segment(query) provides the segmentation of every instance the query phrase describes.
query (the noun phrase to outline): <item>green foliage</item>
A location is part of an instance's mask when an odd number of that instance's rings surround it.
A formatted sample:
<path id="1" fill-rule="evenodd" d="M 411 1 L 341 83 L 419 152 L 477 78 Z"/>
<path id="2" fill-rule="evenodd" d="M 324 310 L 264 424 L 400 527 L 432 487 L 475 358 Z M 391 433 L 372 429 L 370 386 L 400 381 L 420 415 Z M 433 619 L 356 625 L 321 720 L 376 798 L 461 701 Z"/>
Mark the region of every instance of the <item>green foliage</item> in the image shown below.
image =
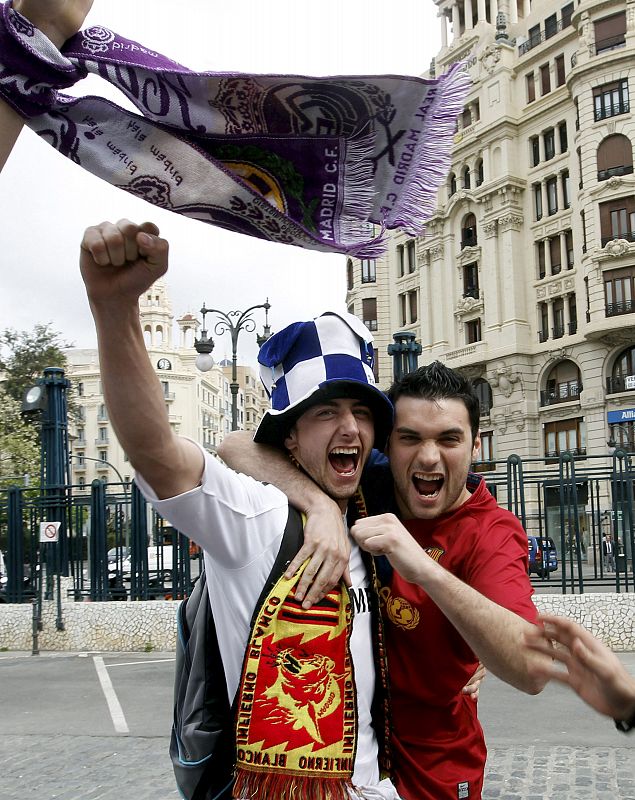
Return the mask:
<path id="1" fill-rule="evenodd" d="M 61 340 L 59 333 L 51 329 L 50 324 L 37 324 L 32 332 L 24 331 L 20 332 L 9 328 L 0 333 L 0 367 L 5 373 L 4 391 L 16 401 L 21 401 L 25 390 L 36 382 L 46 367 L 58 367 L 66 370 L 67 360 L 62 348 L 71 347 L 70 343 Z"/>
<path id="2" fill-rule="evenodd" d="M 5 392 L 0 389 L 0 486 L 22 485 L 24 475 L 29 474 L 32 481 L 37 482 L 39 478 L 40 460 L 40 453 L 38 441 L 38 432 L 33 426 L 26 423 L 21 413 L 21 403 L 12 398 Z"/>

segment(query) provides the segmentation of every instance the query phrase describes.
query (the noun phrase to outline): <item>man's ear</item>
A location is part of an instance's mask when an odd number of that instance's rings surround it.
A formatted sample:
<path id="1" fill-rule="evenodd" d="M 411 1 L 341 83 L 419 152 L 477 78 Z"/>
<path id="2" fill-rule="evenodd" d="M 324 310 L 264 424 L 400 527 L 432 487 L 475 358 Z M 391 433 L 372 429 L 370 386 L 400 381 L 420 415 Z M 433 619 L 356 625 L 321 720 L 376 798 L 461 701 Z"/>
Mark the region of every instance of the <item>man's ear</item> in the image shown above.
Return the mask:
<path id="1" fill-rule="evenodd" d="M 294 456 L 298 446 L 297 442 L 297 438 L 295 426 L 289 431 L 289 435 L 285 438 L 284 443 L 285 448 Z"/>
<path id="2" fill-rule="evenodd" d="M 481 448 L 480 430 L 479 430 L 473 442 L 472 457 L 473 461 L 477 459 L 477 456 Z"/>

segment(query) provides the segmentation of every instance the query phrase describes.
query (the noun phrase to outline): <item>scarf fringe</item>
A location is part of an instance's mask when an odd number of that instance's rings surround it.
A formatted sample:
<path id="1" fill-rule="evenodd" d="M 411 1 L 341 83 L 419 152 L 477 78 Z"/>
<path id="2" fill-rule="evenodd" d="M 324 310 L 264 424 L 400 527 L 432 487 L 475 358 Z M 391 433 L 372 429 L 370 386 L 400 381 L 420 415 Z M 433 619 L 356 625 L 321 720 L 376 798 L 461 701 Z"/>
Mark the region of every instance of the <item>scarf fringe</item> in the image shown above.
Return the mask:
<path id="1" fill-rule="evenodd" d="M 250 800 L 350 800 L 349 789 L 353 790 L 353 784 L 348 780 L 329 778 L 321 775 L 291 776 L 268 772 L 255 772 L 238 768 L 232 794 L 233 798 L 250 798 Z"/>
<path id="2" fill-rule="evenodd" d="M 416 168 L 407 190 L 401 195 L 398 208 L 390 225 L 402 228 L 411 236 L 422 236 L 425 232 L 425 223 L 434 213 L 436 209 L 438 189 L 447 176 L 452 162 L 452 145 L 455 133 L 456 120 L 463 108 L 472 83 L 464 62 L 458 62 L 438 79 L 440 88 L 427 117 L 425 130 L 416 147 L 414 161 Z"/>

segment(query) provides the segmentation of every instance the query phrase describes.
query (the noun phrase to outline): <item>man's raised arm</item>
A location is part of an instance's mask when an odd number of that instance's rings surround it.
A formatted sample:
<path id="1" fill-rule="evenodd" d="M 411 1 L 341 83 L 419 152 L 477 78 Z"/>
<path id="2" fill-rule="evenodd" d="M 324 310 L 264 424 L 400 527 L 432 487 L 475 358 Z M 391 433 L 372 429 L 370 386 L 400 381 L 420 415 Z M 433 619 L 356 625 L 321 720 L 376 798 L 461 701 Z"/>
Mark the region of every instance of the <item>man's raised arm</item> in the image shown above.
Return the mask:
<path id="1" fill-rule="evenodd" d="M 13 8 L 28 19 L 36 27 L 40 30 L 59 48 L 80 29 L 92 5 L 93 0 L 13 0 Z M 23 120 L 6 102 L 0 99 L 0 171 L 4 167 L 22 128 Z"/>
<path id="2" fill-rule="evenodd" d="M 101 376 L 105 400 L 114 430 L 133 467 L 141 474 L 161 500 L 190 490 L 199 485 L 203 468 L 203 455 L 194 443 L 176 435 L 169 424 L 162 390 L 147 353 L 139 318 L 139 298 L 168 268 L 168 242 L 158 236 L 158 228 L 151 223 L 137 225 L 127 220 L 122 220 L 115 224 L 106 223 L 86 229 L 81 247 L 80 266 L 97 331 Z"/>

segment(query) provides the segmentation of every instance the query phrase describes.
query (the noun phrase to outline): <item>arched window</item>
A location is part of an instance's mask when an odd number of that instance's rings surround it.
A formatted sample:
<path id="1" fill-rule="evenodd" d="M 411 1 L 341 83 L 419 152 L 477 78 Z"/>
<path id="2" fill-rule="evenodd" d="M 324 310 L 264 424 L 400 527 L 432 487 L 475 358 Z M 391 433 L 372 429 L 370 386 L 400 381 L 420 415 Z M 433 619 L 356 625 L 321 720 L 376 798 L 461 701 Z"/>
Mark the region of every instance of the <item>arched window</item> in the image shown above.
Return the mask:
<path id="1" fill-rule="evenodd" d="M 160 325 L 156 327 L 156 346 L 160 347 L 162 346 L 164 341 L 163 330 L 162 325 L 161 327 Z"/>
<path id="2" fill-rule="evenodd" d="M 572 360 L 563 360 L 553 367 L 548 374 L 545 383 L 545 389 L 541 391 L 540 405 L 543 406 L 579 400 L 582 389 L 581 374 L 577 365 Z"/>
<path id="3" fill-rule="evenodd" d="M 480 413 L 481 417 L 485 416 L 489 416 L 493 403 L 492 400 L 492 391 L 489 383 L 484 379 L 476 379 L 473 383 L 475 392 L 479 399 L 480 407 Z"/>
<path id="4" fill-rule="evenodd" d="M 614 134 L 606 137 L 600 144 L 597 150 L 597 159 L 598 181 L 602 181 L 616 175 L 624 175 L 633 173 L 633 153 L 631 141 L 627 136 L 620 134 Z"/>
<path id="5" fill-rule="evenodd" d="M 477 238 L 476 219 L 474 214 L 470 213 L 465 216 L 462 224 L 461 233 L 461 249 L 471 246 L 477 246 Z"/>
<path id="6" fill-rule="evenodd" d="M 612 393 L 626 391 L 635 391 L 635 345 L 625 349 L 619 353 L 614 363 L 611 376 L 607 380 L 607 392 Z"/>
<path id="7" fill-rule="evenodd" d="M 150 348 L 152 345 L 152 332 L 150 326 L 145 326 L 143 331 L 144 341 L 147 348 Z"/>
<path id="8" fill-rule="evenodd" d="M 476 187 L 482 185 L 484 178 L 483 159 L 478 159 L 476 163 L 475 171 L 476 175 Z"/>
<path id="9" fill-rule="evenodd" d="M 449 176 L 449 195 L 450 197 L 455 194 L 457 190 L 456 175 L 452 172 Z"/>
<path id="10" fill-rule="evenodd" d="M 463 171 L 463 188 L 467 189 L 471 189 L 471 177 L 470 170 L 469 166 L 466 166 Z"/>

